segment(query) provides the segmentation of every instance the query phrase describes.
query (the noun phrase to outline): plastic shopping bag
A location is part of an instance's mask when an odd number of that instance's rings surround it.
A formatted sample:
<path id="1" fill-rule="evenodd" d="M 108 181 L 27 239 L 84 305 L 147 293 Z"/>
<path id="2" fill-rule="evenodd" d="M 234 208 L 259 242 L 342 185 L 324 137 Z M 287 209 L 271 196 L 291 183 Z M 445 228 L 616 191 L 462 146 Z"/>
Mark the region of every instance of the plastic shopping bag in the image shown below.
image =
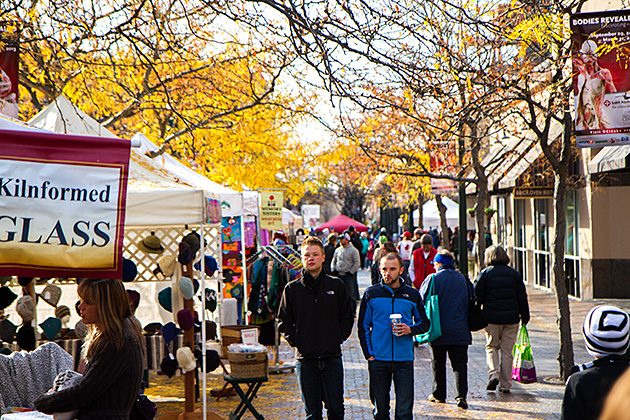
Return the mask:
<path id="1" fill-rule="evenodd" d="M 532 351 L 529 337 L 527 329 L 525 325 L 521 325 L 513 351 L 513 360 L 512 379 L 522 383 L 533 383 L 537 381 Z"/>
<path id="2" fill-rule="evenodd" d="M 434 293 L 434 275 L 432 275 L 428 293 L 425 303 L 425 311 L 430 323 L 430 329 L 425 333 L 414 336 L 415 341 L 421 344 L 428 343 L 433 341 L 441 336 L 441 328 L 438 295 Z"/>

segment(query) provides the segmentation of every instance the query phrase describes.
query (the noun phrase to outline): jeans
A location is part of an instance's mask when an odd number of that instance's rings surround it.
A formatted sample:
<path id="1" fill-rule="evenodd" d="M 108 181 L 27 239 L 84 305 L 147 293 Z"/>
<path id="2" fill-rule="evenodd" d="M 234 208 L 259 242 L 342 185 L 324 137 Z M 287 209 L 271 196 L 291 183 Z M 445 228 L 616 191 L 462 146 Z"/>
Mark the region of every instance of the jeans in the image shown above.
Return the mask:
<path id="1" fill-rule="evenodd" d="M 332 359 L 310 360 L 296 360 L 296 369 L 300 390 L 301 396 L 305 409 L 307 420 L 322 420 L 322 402 L 324 402 L 327 410 L 329 420 L 341 420 L 344 418 L 343 377 L 343 364 L 341 358 L 330 358 Z"/>
<path id="2" fill-rule="evenodd" d="M 439 400 L 445 400 L 447 392 L 446 369 L 446 358 L 447 352 L 454 372 L 456 389 L 457 393 L 456 398 L 461 398 L 466 399 L 467 393 L 467 355 L 468 345 L 431 345 L 433 354 L 432 361 L 432 366 L 434 379 L 433 390 L 433 396 Z"/>
<path id="3" fill-rule="evenodd" d="M 369 380 L 370 398 L 374 407 L 373 413 L 376 420 L 389 420 L 390 400 L 390 391 L 392 380 L 393 379 L 396 398 L 395 415 L 395 420 L 412 420 L 412 416 L 414 389 L 413 361 L 397 362 L 388 362 L 373 360 L 368 362 L 369 374 Z"/>
<path id="4" fill-rule="evenodd" d="M 486 338 L 486 356 L 489 379 L 499 378 L 499 388 L 503 390 L 509 390 L 511 387 L 511 383 L 513 356 L 512 352 L 516 339 L 520 324 L 516 324 L 508 324 L 504 325 L 490 324 L 485 328 Z"/>

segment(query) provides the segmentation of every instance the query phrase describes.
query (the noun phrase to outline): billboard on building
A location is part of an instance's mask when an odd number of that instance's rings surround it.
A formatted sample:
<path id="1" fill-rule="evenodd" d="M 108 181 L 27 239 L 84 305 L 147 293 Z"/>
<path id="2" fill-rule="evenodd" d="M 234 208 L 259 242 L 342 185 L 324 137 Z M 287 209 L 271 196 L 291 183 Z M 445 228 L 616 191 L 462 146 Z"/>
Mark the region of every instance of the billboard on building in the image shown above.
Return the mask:
<path id="1" fill-rule="evenodd" d="M 576 141 L 577 147 L 600 147 L 610 145 L 630 144 L 630 75 L 628 47 L 630 46 L 630 9 L 576 14 L 571 16 L 574 107 Z"/>
<path id="2" fill-rule="evenodd" d="M 0 113 L 16 119 L 18 118 L 18 80 L 19 58 L 19 34 L 18 23 L 14 21 L 0 21 Z"/>

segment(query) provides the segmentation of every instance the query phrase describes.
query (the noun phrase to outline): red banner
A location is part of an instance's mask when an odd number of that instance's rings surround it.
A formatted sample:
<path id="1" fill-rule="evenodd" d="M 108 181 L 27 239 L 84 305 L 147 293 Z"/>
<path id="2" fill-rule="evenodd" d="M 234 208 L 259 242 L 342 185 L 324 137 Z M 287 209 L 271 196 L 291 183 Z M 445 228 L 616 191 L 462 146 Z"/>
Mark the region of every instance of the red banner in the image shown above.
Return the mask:
<path id="1" fill-rule="evenodd" d="M 18 118 L 18 85 L 19 55 L 18 51 L 19 45 L 19 31 L 17 22 L 0 22 L 0 113 L 4 114 L 16 119 Z"/>
<path id="2" fill-rule="evenodd" d="M 115 139 L 0 130 L 0 275 L 7 276 L 120 278 L 122 274 L 122 258 L 127 182 L 129 167 L 130 141 Z"/>

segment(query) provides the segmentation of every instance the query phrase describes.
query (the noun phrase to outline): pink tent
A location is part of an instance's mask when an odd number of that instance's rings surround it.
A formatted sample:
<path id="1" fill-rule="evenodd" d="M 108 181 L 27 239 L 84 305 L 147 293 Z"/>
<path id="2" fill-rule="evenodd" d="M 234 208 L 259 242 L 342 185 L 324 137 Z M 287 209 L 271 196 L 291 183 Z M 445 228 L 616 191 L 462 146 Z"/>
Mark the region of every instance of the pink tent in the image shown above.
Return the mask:
<path id="1" fill-rule="evenodd" d="M 368 230 L 367 226 L 344 215 L 339 215 L 326 223 L 316 228 L 317 231 L 321 231 L 326 228 L 330 229 L 330 230 L 334 229 L 334 232 L 340 233 L 347 229 L 351 226 L 355 227 L 356 231 L 362 232 Z"/>

